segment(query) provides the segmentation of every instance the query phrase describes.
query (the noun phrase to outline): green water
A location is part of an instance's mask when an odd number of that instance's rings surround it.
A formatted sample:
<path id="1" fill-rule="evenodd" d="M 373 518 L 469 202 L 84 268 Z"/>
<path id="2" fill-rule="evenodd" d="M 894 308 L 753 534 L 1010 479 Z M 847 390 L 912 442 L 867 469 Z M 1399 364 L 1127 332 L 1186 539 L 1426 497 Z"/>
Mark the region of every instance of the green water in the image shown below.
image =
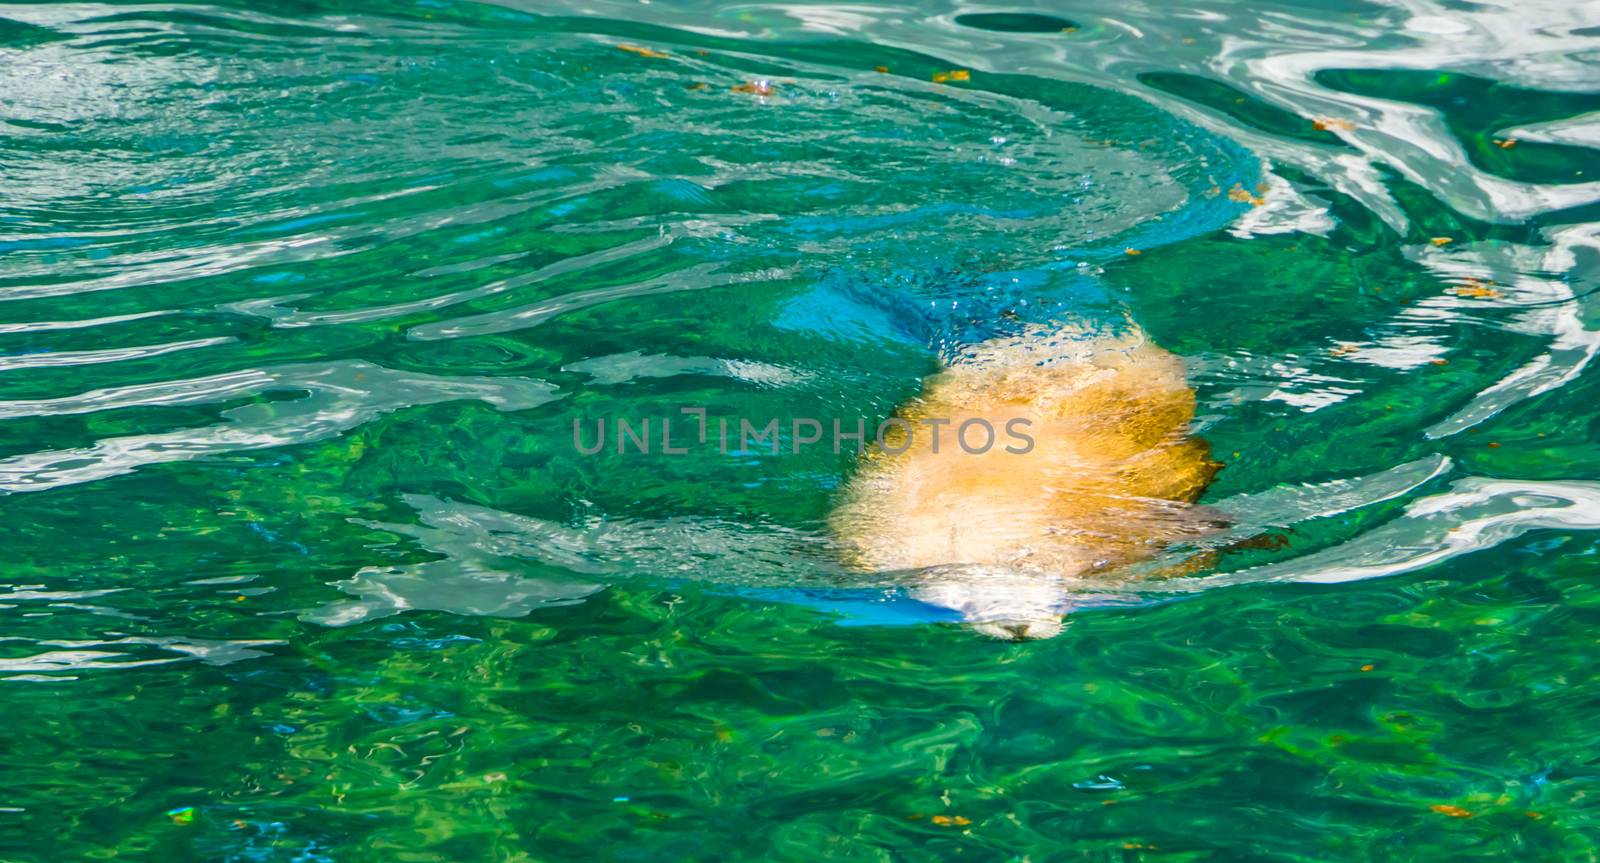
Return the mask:
<path id="1" fill-rule="evenodd" d="M 427 2 L 0 6 L 0 861 L 1092 860 L 1269 861 L 1599 859 L 1600 447 L 1597 442 L 1600 251 L 1594 28 L 1578 12 L 1217 1 L 1183 13 L 1108 3 L 1059 7 Z M 884 419 L 966 345 L 1041 324 L 1143 332 L 1185 360 L 1200 403 L 1196 426 L 1225 467 L 1202 501 L 1232 527 L 1209 545 L 1172 549 L 1183 579 L 1114 578 L 1072 602 L 1061 636 L 1018 644 L 984 639 L 891 574 L 848 573 L 825 547 L 823 521 L 856 460 L 851 450 L 694 446 L 684 455 L 576 451 L 573 420 L 709 417 Z"/>

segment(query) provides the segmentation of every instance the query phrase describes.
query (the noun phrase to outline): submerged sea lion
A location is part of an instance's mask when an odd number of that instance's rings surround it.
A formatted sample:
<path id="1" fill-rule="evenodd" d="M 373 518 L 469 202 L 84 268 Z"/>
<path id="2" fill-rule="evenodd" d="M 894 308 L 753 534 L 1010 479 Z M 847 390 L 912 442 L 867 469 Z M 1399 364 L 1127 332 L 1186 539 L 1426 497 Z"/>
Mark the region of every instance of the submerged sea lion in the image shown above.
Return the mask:
<path id="1" fill-rule="evenodd" d="M 1194 503 L 1218 470 L 1205 442 L 1189 434 L 1196 401 L 1177 357 L 1136 336 L 1090 339 L 1071 331 L 1052 338 L 1036 333 L 981 343 L 926 382 L 922 395 L 897 414 L 910 430 L 866 456 L 831 517 L 831 527 L 852 565 L 877 571 L 916 571 L 913 596 L 958 611 L 980 632 L 1004 639 L 1045 638 L 1059 633 L 1070 592 L 1092 576 L 1147 558 L 1175 539 L 1204 532 L 1211 523 Z M 970 426 L 967 448 L 955 436 L 967 420 L 983 420 Z M 985 425 L 998 433 L 995 443 L 979 454 L 986 440 Z M 1033 443 L 1006 434 L 1007 429 L 1022 431 Z"/>

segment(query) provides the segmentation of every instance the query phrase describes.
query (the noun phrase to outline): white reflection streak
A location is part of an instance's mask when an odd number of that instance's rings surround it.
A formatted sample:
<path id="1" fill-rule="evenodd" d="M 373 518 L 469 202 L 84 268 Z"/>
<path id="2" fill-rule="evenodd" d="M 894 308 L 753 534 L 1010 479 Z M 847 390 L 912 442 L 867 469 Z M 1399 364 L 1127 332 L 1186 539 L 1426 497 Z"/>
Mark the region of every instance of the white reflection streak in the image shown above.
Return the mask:
<path id="1" fill-rule="evenodd" d="M 0 356 L 0 372 L 16 369 L 89 365 L 152 357 L 182 351 L 230 343 L 237 340 L 232 337 L 213 337 L 165 344 L 83 351 L 58 351 L 10 356 Z"/>
<path id="2" fill-rule="evenodd" d="M 1552 338 L 1546 353 L 1535 358 L 1495 384 L 1479 392 L 1468 405 L 1424 430 L 1427 438 L 1436 439 L 1459 433 L 1496 415 L 1511 405 L 1563 386 L 1583 372 L 1600 350 L 1600 332 L 1585 326 L 1585 313 L 1594 299 L 1576 297 L 1568 283 L 1555 279 L 1521 277 L 1516 285 L 1554 304 L 1527 311 L 1519 323 L 1525 331 L 1548 333 Z M 1576 265 L 1576 250 L 1582 247 L 1600 253 L 1600 225 L 1575 225 L 1552 232 L 1553 246 L 1545 256 L 1541 270 L 1553 273 L 1569 273 Z"/>
<path id="3" fill-rule="evenodd" d="M 529 378 L 449 377 L 399 372 L 368 363 L 355 361 L 324 365 L 297 365 L 247 371 L 189 382 L 179 381 L 95 391 L 64 399 L 0 402 L 0 418 L 86 413 L 116 407 L 193 404 L 278 390 L 305 390 L 310 395 L 292 401 L 246 404 L 222 412 L 224 423 L 197 429 L 105 439 L 87 447 L 36 452 L 0 459 L 0 493 L 30 492 L 77 484 L 125 474 L 145 465 L 190 460 L 227 452 L 267 448 L 326 439 L 402 408 L 462 399 L 479 399 L 505 411 L 531 408 L 560 397 L 553 385 Z"/>
<path id="4" fill-rule="evenodd" d="M 1470 477 L 1455 481 L 1449 491 L 1412 502 L 1400 518 L 1332 548 L 1287 561 L 1226 574 L 1146 586 L 1146 592 L 1186 592 L 1227 585 L 1272 582 L 1332 583 L 1364 580 L 1410 572 L 1504 543 L 1534 529 L 1600 530 L 1600 483 L 1583 481 L 1542 481 L 1504 480 Z"/>

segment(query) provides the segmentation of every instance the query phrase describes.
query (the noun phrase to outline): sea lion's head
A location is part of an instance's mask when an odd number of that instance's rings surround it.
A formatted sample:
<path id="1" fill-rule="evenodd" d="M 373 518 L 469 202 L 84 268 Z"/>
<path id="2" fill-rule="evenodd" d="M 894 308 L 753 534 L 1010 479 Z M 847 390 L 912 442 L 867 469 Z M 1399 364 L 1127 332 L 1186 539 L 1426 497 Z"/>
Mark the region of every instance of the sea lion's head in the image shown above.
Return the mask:
<path id="1" fill-rule="evenodd" d="M 922 602 L 959 612 L 970 627 L 981 634 L 1004 640 L 1035 640 L 1053 637 L 1064 630 L 1063 614 L 1069 604 L 1069 593 L 1060 580 L 1039 573 L 1008 570 L 996 567 L 948 566 L 928 570 L 911 590 L 911 595 Z"/>

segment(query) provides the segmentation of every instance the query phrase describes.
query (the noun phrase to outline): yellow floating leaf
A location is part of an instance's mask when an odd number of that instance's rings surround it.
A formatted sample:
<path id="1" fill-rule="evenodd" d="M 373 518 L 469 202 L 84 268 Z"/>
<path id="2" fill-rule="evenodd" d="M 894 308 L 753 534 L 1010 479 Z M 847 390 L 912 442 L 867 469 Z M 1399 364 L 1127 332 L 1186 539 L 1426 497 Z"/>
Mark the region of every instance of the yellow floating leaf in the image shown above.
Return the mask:
<path id="1" fill-rule="evenodd" d="M 1242 184 L 1237 183 L 1229 190 L 1228 195 L 1229 200 L 1242 203 L 1248 203 L 1254 206 L 1260 206 L 1265 203 L 1265 199 L 1254 195 L 1249 191 L 1243 188 Z"/>
<path id="2" fill-rule="evenodd" d="M 972 823 L 971 819 L 961 816 L 936 815 L 931 818 L 932 823 L 941 826 L 966 826 Z"/>
<path id="3" fill-rule="evenodd" d="M 1437 366 L 1444 366 L 1449 364 L 1449 360 L 1441 358 L 1439 359 L 1430 360 L 1430 364 Z"/>
<path id="4" fill-rule="evenodd" d="M 1429 239 L 1432 245 L 1441 247 L 1449 244 L 1453 242 L 1453 238 L 1449 237 L 1433 237 Z"/>
<path id="5" fill-rule="evenodd" d="M 1359 671 L 1365 672 L 1369 672 L 1375 670 L 1375 665 L 1371 664 L 1366 664 L 1361 667 Z"/>
<path id="6" fill-rule="evenodd" d="M 1355 124 L 1350 121 L 1338 118 L 1319 117 L 1313 119 L 1313 125 L 1316 130 L 1324 130 L 1352 131 L 1356 128 Z"/>
<path id="7" fill-rule="evenodd" d="M 1474 817 L 1474 813 L 1460 807 L 1446 804 L 1435 804 L 1429 808 L 1434 812 L 1457 818 L 1469 818 Z"/>
<path id="8" fill-rule="evenodd" d="M 889 67 L 880 65 L 875 67 L 875 71 L 879 73 L 885 73 L 885 74 L 889 72 Z"/>
<path id="9" fill-rule="evenodd" d="M 770 96 L 777 87 L 775 83 L 765 79 L 761 79 L 734 86 L 732 91 L 742 93 L 748 93 L 763 97 Z"/>
<path id="10" fill-rule="evenodd" d="M 1516 146 L 1518 142 L 1517 139 L 1511 138 L 1504 139 L 1495 140 L 1495 144 L 1502 149 L 1510 149 Z"/>
<path id="11" fill-rule="evenodd" d="M 623 43 L 616 46 L 619 50 L 649 58 L 664 58 L 671 57 L 669 53 L 642 46 L 629 43 Z"/>
<path id="12" fill-rule="evenodd" d="M 1452 288 L 1449 292 L 1457 296 L 1469 298 L 1497 298 L 1502 295 L 1499 291 L 1482 284 L 1469 284 Z"/>
<path id="13" fill-rule="evenodd" d="M 1142 254 L 1141 250 L 1130 247 L 1124 249 L 1126 255 L 1135 256 Z"/>
<path id="14" fill-rule="evenodd" d="M 952 70 L 945 72 L 939 72 L 934 74 L 931 79 L 935 83 L 945 83 L 953 81 L 959 81 L 964 82 L 970 80 L 970 72 L 967 70 Z"/>

